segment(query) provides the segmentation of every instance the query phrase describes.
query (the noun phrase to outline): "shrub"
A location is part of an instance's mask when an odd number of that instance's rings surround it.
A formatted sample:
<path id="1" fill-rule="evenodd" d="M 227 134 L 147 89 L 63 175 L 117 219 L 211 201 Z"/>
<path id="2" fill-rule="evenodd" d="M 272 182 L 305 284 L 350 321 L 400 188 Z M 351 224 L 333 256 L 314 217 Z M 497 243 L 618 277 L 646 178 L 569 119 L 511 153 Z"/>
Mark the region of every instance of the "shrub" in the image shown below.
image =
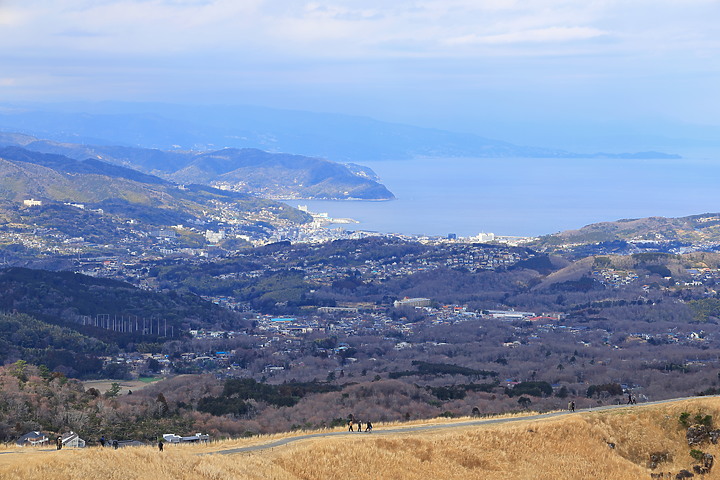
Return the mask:
<path id="1" fill-rule="evenodd" d="M 703 425 L 709 427 L 707 428 L 712 428 L 713 420 L 711 415 L 704 415 L 700 412 L 691 417 L 691 414 L 688 412 L 682 412 L 679 416 L 678 420 L 681 425 L 686 428 L 693 424 Z"/>
<path id="2" fill-rule="evenodd" d="M 553 393 L 552 387 L 549 383 L 542 381 L 529 381 L 525 382 L 521 382 L 515 385 L 512 389 L 508 388 L 505 389 L 505 394 L 511 397 L 525 395 L 529 395 L 537 397 L 549 396 Z"/>
<path id="3" fill-rule="evenodd" d="M 691 457 L 697 461 L 702 461 L 704 457 L 705 453 L 705 452 L 702 451 L 697 449 L 693 449 L 689 452 Z"/>
<path id="4" fill-rule="evenodd" d="M 523 408 L 528 408 L 529 406 L 532 402 L 530 398 L 523 396 L 522 396 L 518 399 L 518 402 L 521 406 Z"/>
<path id="5" fill-rule="evenodd" d="M 603 393 L 606 393 L 611 396 L 617 396 L 623 394 L 623 390 L 620 384 L 614 383 L 607 383 L 609 384 L 595 385 L 591 385 L 588 389 L 586 395 L 589 398 L 595 395 L 599 396 Z"/>
<path id="6" fill-rule="evenodd" d="M 689 425 L 689 421 L 690 413 L 686 412 L 682 412 L 679 416 L 679 423 L 684 427 L 688 427 Z"/>
<path id="7" fill-rule="evenodd" d="M 712 416 L 710 415 L 704 415 L 701 413 L 697 413 L 694 417 L 693 419 L 696 424 L 704 425 L 710 428 L 712 427 Z"/>

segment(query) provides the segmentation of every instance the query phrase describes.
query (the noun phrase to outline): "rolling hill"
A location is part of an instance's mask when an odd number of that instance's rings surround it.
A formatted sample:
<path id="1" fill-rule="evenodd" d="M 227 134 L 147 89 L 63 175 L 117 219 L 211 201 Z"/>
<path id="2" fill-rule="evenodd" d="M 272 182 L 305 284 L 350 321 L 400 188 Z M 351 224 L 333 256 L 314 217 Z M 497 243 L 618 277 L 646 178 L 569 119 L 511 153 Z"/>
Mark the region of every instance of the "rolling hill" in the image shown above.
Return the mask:
<path id="1" fill-rule="evenodd" d="M 94 159 L 76 160 L 60 155 L 35 152 L 18 147 L 7 147 L 0 150 L 0 200 L 8 208 L 30 198 L 46 202 L 67 203 L 75 205 L 86 212 L 95 211 L 119 216 L 129 221 L 141 221 L 153 227 L 159 227 L 224 218 L 228 221 L 251 224 L 259 212 L 264 212 L 268 222 L 305 222 L 310 219 L 307 215 L 284 204 L 255 197 L 247 194 L 198 185 L 179 186 L 168 181 L 127 168 Z"/>
<path id="2" fill-rule="evenodd" d="M 535 248 L 547 251 L 563 251 L 568 254 L 575 252 L 575 256 L 585 256 L 600 253 L 635 253 L 646 247 L 669 251 L 693 245 L 711 249 L 713 244 L 720 244 L 720 213 L 706 213 L 674 218 L 660 217 L 652 217 L 602 222 L 588 225 L 576 230 L 569 230 L 543 236 L 529 245 Z M 584 248 L 589 245 L 597 245 L 606 251 L 602 252 Z"/>
<path id="3" fill-rule="evenodd" d="M 230 148 L 205 152 L 183 151 L 169 151 L 119 146 L 85 145 L 55 142 L 37 139 L 25 135 L 0 133 L 0 145 L 13 146 L 43 153 L 60 155 L 80 161 L 83 165 L 83 172 L 87 173 L 95 160 L 136 170 L 134 179 L 140 181 L 140 172 L 163 178 L 167 181 L 183 184 L 202 184 L 267 198 L 359 199 L 370 200 L 386 200 L 394 198 L 393 194 L 379 182 L 377 176 L 369 168 L 355 165 L 344 165 L 319 158 L 269 152 L 252 148 Z M 57 161 L 67 168 L 72 168 L 65 162 Z M 103 165 L 102 172 L 108 172 L 109 167 Z M 131 176 L 128 171 L 121 176 Z"/>
<path id="4" fill-rule="evenodd" d="M 29 478 L 39 475 L 61 475 L 69 480 L 83 479 L 91 475 L 108 476 L 121 469 L 130 478 L 145 478 L 170 475 L 179 478 L 214 478 L 262 479 L 275 478 L 314 480 L 337 478 L 338 473 L 345 471 L 360 479 L 454 479 L 485 478 L 531 480 L 571 480 L 598 478 L 607 480 L 665 478 L 717 478 L 717 467 L 707 469 L 708 455 L 716 459 L 720 451 L 707 434 L 697 443 L 688 444 L 690 427 L 701 430 L 702 424 L 692 425 L 695 419 L 712 423 L 720 412 L 717 398 L 704 398 L 596 412 L 579 412 L 546 419 L 513 418 L 508 422 L 490 422 L 467 426 L 445 423 L 446 428 L 431 430 L 419 428 L 400 433 L 392 426 L 377 425 L 371 434 L 332 433 L 327 431 L 315 438 L 292 442 L 293 434 L 215 442 L 205 445 L 168 445 L 161 454 L 155 446 L 120 449 L 90 448 L 57 452 L 44 448 L 5 448 L 0 478 Z M 257 444 L 259 449 L 246 452 L 239 448 Z M 682 424 L 683 418 L 690 420 L 691 425 Z M 261 448 L 271 443 L 275 448 Z"/>

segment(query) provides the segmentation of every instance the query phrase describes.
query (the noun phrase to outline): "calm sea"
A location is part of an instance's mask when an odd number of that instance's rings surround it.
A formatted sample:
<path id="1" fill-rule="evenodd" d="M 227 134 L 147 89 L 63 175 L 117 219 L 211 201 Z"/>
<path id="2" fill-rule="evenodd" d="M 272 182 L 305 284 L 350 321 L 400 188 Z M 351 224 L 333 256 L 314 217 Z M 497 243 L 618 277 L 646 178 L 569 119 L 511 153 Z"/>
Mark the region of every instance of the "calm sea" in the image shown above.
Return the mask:
<path id="1" fill-rule="evenodd" d="M 402 161 L 364 162 L 380 176 L 382 181 L 396 196 L 397 200 L 382 202 L 354 201 L 287 201 L 291 205 L 307 205 L 312 212 L 326 212 L 332 217 L 349 217 L 361 222 L 344 228 L 393 233 L 471 236 L 485 231 L 501 235 L 535 236 L 579 227 L 596 222 L 652 216 L 674 217 L 720 211 L 720 155 L 702 153 L 676 160 L 601 159 L 473 159 L 458 159 L 428 158 Z"/>

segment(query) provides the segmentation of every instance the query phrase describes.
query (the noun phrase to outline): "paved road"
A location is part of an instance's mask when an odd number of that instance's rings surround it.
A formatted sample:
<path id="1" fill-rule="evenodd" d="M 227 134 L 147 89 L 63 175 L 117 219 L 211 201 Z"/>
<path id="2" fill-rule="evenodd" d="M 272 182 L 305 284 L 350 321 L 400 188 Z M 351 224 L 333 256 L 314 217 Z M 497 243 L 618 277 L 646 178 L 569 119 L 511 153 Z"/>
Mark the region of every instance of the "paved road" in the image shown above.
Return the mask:
<path id="1" fill-rule="evenodd" d="M 641 408 L 645 406 L 674 402 L 691 398 L 708 398 L 706 397 L 687 397 L 683 398 L 671 399 L 642 403 L 630 406 L 625 404 L 615 405 L 610 405 L 578 410 L 574 413 L 567 411 L 558 411 L 534 415 L 502 418 L 479 419 L 453 423 L 409 426 L 388 428 L 379 430 L 375 429 L 370 433 L 362 432 L 360 436 L 372 436 L 390 434 L 413 433 L 420 433 L 428 431 L 505 423 L 543 419 L 566 415 L 576 415 L 581 412 L 591 412 L 622 408 Z M 217 451 L 203 455 L 221 454 L 225 455 L 260 451 L 289 444 L 295 442 L 311 439 L 345 436 L 351 436 L 358 437 L 358 432 L 341 431 L 309 434 L 290 437 L 263 444 Z"/>

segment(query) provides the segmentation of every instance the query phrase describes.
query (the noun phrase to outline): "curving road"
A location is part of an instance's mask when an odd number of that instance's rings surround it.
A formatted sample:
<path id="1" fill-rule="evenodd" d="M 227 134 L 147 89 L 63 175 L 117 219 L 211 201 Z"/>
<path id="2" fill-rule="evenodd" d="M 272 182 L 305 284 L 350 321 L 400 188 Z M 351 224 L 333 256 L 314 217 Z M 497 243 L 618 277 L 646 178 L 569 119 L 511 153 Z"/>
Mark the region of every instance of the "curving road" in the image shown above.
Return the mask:
<path id="1" fill-rule="evenodd" d="M 415 426 L 397 427 L 379 430 L 374 429 L 370 434 L 363 431 L 362 435 L 377 435 L 411 433 L 419 433 L 428 431 L 486 425 L 543 419 L 565 415 L 575 415 L 581 412 L 591 412 L 622 408 L 641 408 L 645 406 L 676 402 L 682 400 L 704 398 L 714 398 L 719 396 L 692 397 L 687 397 L 655 401 L 632 405 L 621 404 L 617 405 L 609 405 L 585 409 L 579 409 L 574 412 L 564 411 L 557 411 L 535 415 L 501 418 L 493 418 L 473 420 L 444 424 L 419 425 Z M 272 442 L 252 446 L 229 449 L 200 454 L 207 455 L 220 454 L 224 455 L 253 452 L 269 449 L 304 440 L 340 436 L 358 436 L 356 432 L 340 431 L 342 432 L 329 432 L 308 434 L 285 438 Z"/>

